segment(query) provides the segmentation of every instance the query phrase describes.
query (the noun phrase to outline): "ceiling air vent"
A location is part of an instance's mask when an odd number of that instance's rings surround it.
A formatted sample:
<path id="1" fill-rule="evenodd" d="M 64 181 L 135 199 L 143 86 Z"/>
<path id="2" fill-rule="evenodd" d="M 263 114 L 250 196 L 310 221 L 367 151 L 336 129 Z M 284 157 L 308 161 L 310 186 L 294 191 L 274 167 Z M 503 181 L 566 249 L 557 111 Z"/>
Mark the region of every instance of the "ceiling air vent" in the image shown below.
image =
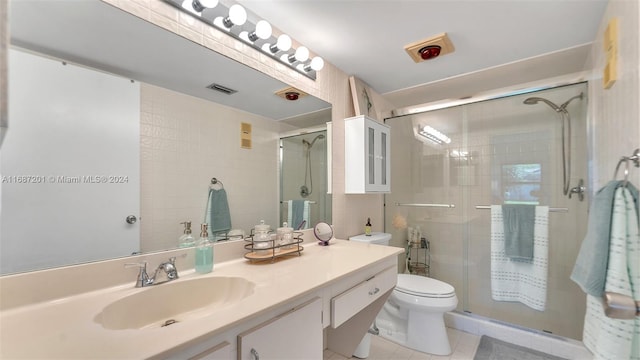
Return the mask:
<path id="1" fill-rule="evenodd" d="M 213 90 L 224 93 L 224 94 L 231 95 L 237 92 L 237 90 L 232 89 L 219 84 L 213 83 L 209 85 L 208 84 L 207 88 Z"/>

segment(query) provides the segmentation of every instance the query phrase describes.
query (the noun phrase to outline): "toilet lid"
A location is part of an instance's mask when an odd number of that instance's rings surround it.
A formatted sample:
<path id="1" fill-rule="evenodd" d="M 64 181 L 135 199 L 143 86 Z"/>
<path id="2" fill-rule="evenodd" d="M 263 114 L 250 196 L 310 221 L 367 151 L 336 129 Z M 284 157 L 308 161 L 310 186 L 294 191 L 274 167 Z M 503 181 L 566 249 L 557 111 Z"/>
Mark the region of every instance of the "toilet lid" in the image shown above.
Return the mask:
<path id="1" fill-rule="evenodd" d="M 396 290 L 412 295 L 427 297 L 437 297 L 439 298 L 455 296 L 455 290 L 453 286 L 444 282 L 431 278 L 416 275 L 404 274 L 399 274 L 397 281 Z"/>

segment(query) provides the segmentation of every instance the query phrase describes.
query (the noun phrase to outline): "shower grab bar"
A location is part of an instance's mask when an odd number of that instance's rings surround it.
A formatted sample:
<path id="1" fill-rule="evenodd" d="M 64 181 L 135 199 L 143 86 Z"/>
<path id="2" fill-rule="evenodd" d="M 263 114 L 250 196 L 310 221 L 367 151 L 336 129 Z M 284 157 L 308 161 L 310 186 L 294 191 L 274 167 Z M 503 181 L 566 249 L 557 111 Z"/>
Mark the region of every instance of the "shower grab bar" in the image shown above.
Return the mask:
<path id="1" fill-rule="evenodd" d="M 560 208 L 550 207 L 549 210 L 549 212 L 561 212 L 566 213 L 568 212 L 568 208 Z M 478 205 L 474 207 L 476 208 L 474 209 L 481 209 L 485 210 L 487 209 L 491 209 L 491 206 L 489 205 Z"/>
<path id="2" fill-rule="evenodd" d="M 311 204 L 315 204 L 318 202 L 314 201 L 308 201 L 310 205 Z M 288 204 L 288 202 L 286 201 L 280 201 L 280 204 Z"/>
<path id="3" fill-rule="evenodd" d="M 438 204 L 418 203 L 395 203 L 396 206 L 418 207 L 426 207 L 445 208 L 455 208 L 455 204 Z"/>

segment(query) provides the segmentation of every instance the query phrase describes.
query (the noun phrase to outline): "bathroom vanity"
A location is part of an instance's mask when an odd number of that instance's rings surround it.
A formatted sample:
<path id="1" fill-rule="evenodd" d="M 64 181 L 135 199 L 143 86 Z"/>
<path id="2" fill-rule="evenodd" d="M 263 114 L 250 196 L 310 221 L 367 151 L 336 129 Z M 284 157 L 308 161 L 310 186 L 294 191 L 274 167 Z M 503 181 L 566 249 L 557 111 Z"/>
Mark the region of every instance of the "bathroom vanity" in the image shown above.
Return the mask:
<path id="1" fill-rule="evenodd" d="M 318 246 L 314 243 L 306 243 L 303 255 L 271 262 L 253 263 L 239 257 L 216 263 L 211 274 L 201 275 L 186 267 L 191 257 L 189 250 L 177 250 L 149 255 L 144 258 L 152 268 L 170 256 L 178 256 L 179 279 L 163 284 L 134 289 L 136 269 L 125 269 L 123 265 L 132 259 L 121 259 L 38 272 L 0 277 L 0 358 L 159 358 L 194 359 L 322 358 L 323 344 L 323 330 L 327 332 L 327 347 L 345 355 L 356 347 L 396 282 L 397 256 L 403 249 L 333 239 L 330 246 Z"/>

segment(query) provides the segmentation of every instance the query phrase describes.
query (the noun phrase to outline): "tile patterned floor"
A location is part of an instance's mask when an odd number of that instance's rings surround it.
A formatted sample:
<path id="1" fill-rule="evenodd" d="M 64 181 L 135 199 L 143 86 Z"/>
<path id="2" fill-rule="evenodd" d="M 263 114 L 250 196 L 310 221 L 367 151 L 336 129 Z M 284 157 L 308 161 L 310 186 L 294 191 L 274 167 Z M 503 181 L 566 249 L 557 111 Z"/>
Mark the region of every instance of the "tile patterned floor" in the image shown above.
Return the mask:
<path id="1" fill-rule="evenodd" d="M 478 336 L 457 330 L 449 328 L 447 330 L 453 351 L 451 355 L 447 356 L 440 356 L 427 354 L 420 352 L 398 345 L 379 336 L 373 336 L 372 338 L 370 354 L 367 360 L 472 360 L 474 356 L 480 340 L 480 336 Z M 349 359 L 325 349 L 324 356 L 324 360 L 340 360 Z"/>

